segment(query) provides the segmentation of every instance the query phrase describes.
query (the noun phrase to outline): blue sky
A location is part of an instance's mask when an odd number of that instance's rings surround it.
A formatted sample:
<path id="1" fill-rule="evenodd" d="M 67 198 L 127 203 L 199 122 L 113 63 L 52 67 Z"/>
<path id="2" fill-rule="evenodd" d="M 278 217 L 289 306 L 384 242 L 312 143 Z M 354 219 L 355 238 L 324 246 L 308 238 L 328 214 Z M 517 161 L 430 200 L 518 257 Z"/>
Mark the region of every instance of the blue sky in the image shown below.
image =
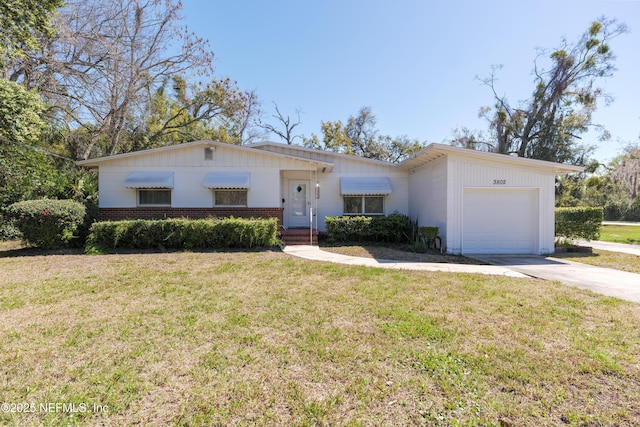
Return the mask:
<path id="1" fill-rule="evenodd" d="M 454 128 L 464 126 L 474 129 L 486 129 L 486 123 L 477 117 L 479 108 L 493 104 L 492 92 L 475 78 L 487 76 L 493 65 L 503 65 L 496 88 L 513 102 L 527 98 L 533 89 L 531 72 L 537 48 L 553 49 L 560 46 L 563 37 L 575 41 L 595 19 L 603 15 L 626 23 L 630 31 L 611 42 L 618 71 L 601 85 L 616 99 L 611 106 L 600 105 L 594 119 L 612 132 L 613 141 L 598 144 L 595 134 L 586 135 L 585 143 L 600 145 L 595 156 L 605 162 L 620 153 L 626 144 L 640 140 L 640 0 L 543 0 L 539 1 L 467 0 L 451 1 L 383 0 L 184 0 L 184 18 L 189 29 L 208 40 L 216 56 L 215 65 L 218 77 L 231 77 L 242 90 L 255 90 L 263 104 L 266 120 L 274 113 L 272 102 L 276 102 L 283 114 L 294 116 L 296 109 L 302 110 L 300 132 L 306 135 L 320 134 L 320 121 L 345 120 L 364 106 L 371 107 L 378 120 L 377 126 L 381 133 L 394 136 L 403 135 L 426 142 L 442 142 L 450 137 Z"/>

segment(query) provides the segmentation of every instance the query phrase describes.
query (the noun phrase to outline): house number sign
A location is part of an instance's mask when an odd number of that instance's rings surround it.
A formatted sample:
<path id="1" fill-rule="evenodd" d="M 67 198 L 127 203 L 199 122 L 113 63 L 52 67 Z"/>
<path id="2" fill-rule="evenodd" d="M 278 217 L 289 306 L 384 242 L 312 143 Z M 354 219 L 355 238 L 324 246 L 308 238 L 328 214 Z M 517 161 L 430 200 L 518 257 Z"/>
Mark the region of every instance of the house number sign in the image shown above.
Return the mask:
<path id="1" fill-rule="evenodd" d="M 493 185 L 506 185 L 506 179 L 494 179 L 493 181 Z"/>

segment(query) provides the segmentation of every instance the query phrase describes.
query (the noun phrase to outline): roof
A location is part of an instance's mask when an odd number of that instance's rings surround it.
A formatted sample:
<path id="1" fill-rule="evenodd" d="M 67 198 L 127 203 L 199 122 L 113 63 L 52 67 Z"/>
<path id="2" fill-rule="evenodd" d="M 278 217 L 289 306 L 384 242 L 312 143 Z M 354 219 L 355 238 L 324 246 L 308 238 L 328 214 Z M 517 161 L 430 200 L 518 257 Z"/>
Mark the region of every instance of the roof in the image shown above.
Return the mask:
<path id="1" fill-rule="evenodd" d="M 295 160 L 308 163 L 324 171 L 331 171 L 335 165 L 331 162 L 309 158 L 314 154 L 330 157 L 334 157 L 389 166 L 394 166 L 407 171 L 413 170 L 444 156 L 451 155 L 473 159 L 479 159 L 506 164 L 532 168 L 544 169 L 560 174 L 581 172 L 585 169 L 580 166 L 569 165 L 546 161 L 518 157 L 469 149 L 434 143 L 430 144 L 424 149 L 398 164 L 346 154 L 325 151 L 304 147 L 271 142 L 264 142 L 243 146 L 207 140 L 201 140 L 175 145 L 108 156 L 76 162 L 77 166 L 96 167 L 103 163 L 129 157 L 149 155 L 148 154 L 181 149 L 198 145 L 223 147 L 227 149 L 256 153 L 258 151 L 264 155 Z M 268 147 L 284 148 L 299 152 L 300 155 L 282 153 L 269 150 Z"/>
<path id="2" fill-rule="evenodd" d="M 243 151 L 253 153 L 258 152 L 249 146 L 243 146 L 209 140 L 200 140 L 191 142 L 179 144 L 160 147 L 151 149 L 136 151 L 91 159 L 79 161 L 75 162 L 78 166 L 89 167 L 96 167 L 103 163 L 125 158 L 141 156 L 175 150 L 179 150 L 195 146 L 223 147 L 227 149 Z M 259 152 L 265 155 L 280 158 L 284 158 L 308 163 L 327 170 L 333 169 L 333 163 L 296 156 L 278 153 L 264 150 L 260 150 Z"/>
<path id="3" fill-rule="evenodd" d="M 302 153 L 314 154 L 318 154 L 329 157 L 343 158 L 344 159 L 365 162 L 387 166 L 396 166 L 397 164 L 388 162 L 383 160 L 368 158 L 351 154 L 339 153 L 340 152 L 327 151 L 295 145 L 291 145 L 282 143 L 267 141 L 250 144 L 246 146 L 252 148 L 261 149 L 261 151 L 274 152 L 262 149 L 265 147 L 273 147 L 287 149 L 294 151 L 298 151 Z"/>
<path id="4" fill-rule="evenodd" d="M 404 170 L 410 170 L 415 169 L 446 155 L 453 155 L 457 156 L 503 163 L 525 167 L 540 168 L 551 170 L 556 174 L 561 174 L 581 172 L 585 169 L 581 166 L 569 165 L 541 160 L 518 157 L 503 154 L 493 153 L 451 146 L 442 144 L 432 143 L 422 150 L 402 162 L 398 166 Z"/>

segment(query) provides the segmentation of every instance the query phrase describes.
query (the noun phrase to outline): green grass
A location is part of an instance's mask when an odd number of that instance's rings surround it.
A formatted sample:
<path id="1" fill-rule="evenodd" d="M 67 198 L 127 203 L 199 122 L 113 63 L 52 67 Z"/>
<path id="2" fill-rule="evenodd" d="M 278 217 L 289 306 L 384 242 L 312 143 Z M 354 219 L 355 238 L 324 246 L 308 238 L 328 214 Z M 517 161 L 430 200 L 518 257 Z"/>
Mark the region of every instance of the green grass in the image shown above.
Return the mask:
<path id="1" fill-rule="evenodd" d="M 599 240 L 618 243 L 635 244 L 640 244 L 640 226 L 611 225 L 603 225 L 601 231 Z"/>
<path id="2" fill-rule="evenodd" d="M 640 256 L 635 255 L 596 249 L 593 249 L 592 253 L 583 253 L 579 252 L 565 253 L 557 253 L 551 256 L 557 258 L 566 259 L 566 260 L 584 263 L 596 266 L 620 270 L 640 274 Z"/>
<path id="3" fill-rule="evenodd" d="M 640 425 L 640 373 L 640 311 L 638 305 L 541 280 L 472 275 L 384 270 L 305 261 L 278 252 L 184 253 L 108 255 L 22 255 L 14 250 L 12 256 L 0 257 L 0 394 L 2 402 L 36 404 L 34 413 L 0 412 L 0 425 L 130 426 L 135 425 L 207 426 L 212 425 L 388 425 L 477 426 Z M 39 404 L 52 404 L 86 404 L 87 411 L 42 411 Z M 103 412 L 92 412 L 96 404 Z"/>
<path id="4" fill-rule="evenodd" d="M 380 259 L 396 260 L 416 262 L 443 263 L 468 264 L 484 264 L 481 261 L 466 257 L 457 255 L 443 254 L 438 250 L 434 249 L 424 249 L 416 250 L 416 247 L 408 244 L 380 243 L 376 244 L 375 243 L 359 244 L 361 243 L 345 244 L 341 243 L 335 244 L 328 242 L 320 242 L 321 249 L 325 251 L 351 256 Z"/>

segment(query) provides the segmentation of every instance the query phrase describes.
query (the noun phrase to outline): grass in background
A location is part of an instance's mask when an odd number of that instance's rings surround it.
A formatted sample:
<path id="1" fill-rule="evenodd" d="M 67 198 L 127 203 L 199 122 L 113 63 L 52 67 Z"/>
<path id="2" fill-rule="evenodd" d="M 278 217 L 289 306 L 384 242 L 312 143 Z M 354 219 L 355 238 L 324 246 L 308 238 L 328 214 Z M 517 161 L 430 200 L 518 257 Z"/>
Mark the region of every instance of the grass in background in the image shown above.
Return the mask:
<path id="1" fill-rule="evenodd" d="M 618 243 L 635 244 L 640 244 L 640 226 L 611 225 L 603 225 L 601 231 L 599 240 Z"/>
<path id="2" fill-rule="evenodd" d="M 568 253 L 558 253 L 551 255 L 554 257 L 601 267 L 615 269 L 640 274 L 640 256 L 629 254 L 609 251 L 597 249 L 593 249 L 591 253 L 572 252 Z"/>
<path id="3" fill-rule="evenodd" d="M 0 425 L 190 425 L 348 425 L 529 426 L 640 425 L 640 341 L 638 305 L 539 280 L 473 275 L 385 270 L 305 261 L 277 252 L 18 256 L 0 258 L 0 394 L 4 402 L 88 404 L 89 412 L 0 412 Z M 94 414 L 93 404 L 108 409 Z"/>

